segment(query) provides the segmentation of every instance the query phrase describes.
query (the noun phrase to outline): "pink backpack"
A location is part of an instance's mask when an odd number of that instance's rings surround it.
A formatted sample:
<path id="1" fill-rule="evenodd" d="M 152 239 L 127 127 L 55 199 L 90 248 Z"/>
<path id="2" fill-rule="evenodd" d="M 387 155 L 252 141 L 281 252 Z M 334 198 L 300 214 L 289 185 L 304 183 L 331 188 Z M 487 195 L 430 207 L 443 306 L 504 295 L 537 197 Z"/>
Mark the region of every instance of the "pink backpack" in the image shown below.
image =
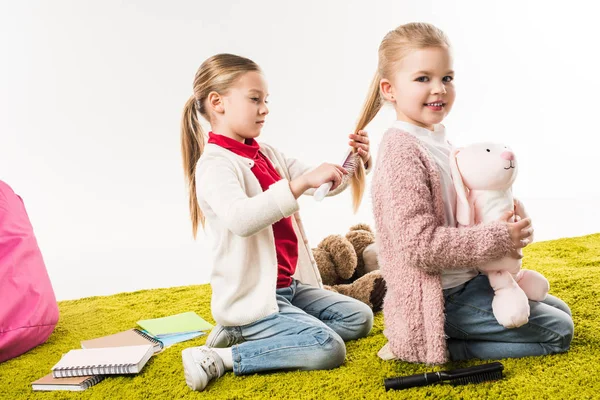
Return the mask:
<path id="1" fill-rule="evenodd" d="M 29 219 L 22 200 L 6 183 L 0 181 L 0 362 L 16 357 L 45 342 L 53 331 L 58 321 L 59 312 L 51 283 Z"/>

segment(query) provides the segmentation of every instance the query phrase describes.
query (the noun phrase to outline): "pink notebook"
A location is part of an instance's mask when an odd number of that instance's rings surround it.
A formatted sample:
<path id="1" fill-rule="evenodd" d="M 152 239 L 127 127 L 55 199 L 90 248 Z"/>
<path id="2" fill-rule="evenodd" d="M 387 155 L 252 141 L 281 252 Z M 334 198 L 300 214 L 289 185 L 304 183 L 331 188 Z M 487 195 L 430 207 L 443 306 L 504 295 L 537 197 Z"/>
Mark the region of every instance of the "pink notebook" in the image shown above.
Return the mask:
<path id="1" fill-rule="evenodd" d="M 82 341 L 80 346 L 84 349 L 96 348 L 129 346 L 151 344 L 154 348 L 155 353 L 162 351 L 163 345 L 161 341 L 137 329 L 131 329 L 122 332 L 89 340 Z"/>

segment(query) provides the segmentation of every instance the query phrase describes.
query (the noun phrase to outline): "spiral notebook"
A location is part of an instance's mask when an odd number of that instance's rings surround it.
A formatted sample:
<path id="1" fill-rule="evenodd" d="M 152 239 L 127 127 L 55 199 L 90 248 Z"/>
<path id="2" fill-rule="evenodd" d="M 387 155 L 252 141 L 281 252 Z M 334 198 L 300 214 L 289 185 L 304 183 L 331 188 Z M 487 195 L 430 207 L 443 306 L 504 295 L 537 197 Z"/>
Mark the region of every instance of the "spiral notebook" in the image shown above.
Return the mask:
<path id="1" fill-rule="evenodd" d="M 53 378 L 59 378 L 92 375 L 134 374 L 139 373 L 150 358 L 154 353 L 154 346 L 149 344 L 144 345 L 102 348 L 96 348 L 72 350 L 65 354 L 57 364 L 52 368 Z"/>
<path id="2" fill-rule="evenodd" d="M 137 329 L 131 329 L 122 332 L 89 340 L 82 341 L 80 346 L 84 349 L 96 348 L 129 346 L 149 344 L 153 345 L 155 353 L 160 352 L 164 347 L 161 341 L 142 331 Z"/>
<path id="3" fill-rule="evenodd" d="M 104 376 L 100 375 L 92 376 L 84 376 L 68 378 L 54 378 L 51 373 L 33 382 L 32 383 L 32 390 L 37 391 L 56 391 L 60 390 L 77 391 L 82 391 L 96 384 L 104 379 Z"/>

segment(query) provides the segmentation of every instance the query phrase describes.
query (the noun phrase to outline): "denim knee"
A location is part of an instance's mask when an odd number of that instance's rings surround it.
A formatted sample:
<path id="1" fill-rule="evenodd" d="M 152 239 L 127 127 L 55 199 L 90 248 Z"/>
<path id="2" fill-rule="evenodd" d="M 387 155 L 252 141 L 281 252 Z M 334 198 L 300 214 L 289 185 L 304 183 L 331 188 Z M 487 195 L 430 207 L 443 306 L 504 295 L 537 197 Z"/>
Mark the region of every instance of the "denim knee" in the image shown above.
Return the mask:
<path id="1" fill-rule="evenodd" d="M 571 317 L 572 315 L 571 311 L 568 305 L 563 301 L 562 301 L 556 305 L 557 308 L 566 313 Z"/>
<path id="2" fill-rule="evenodd" d="M 309 366 L 309 369 L 321 370 L 322 369 L 333 369 L 343 364 L 346 354 L 346 348 L 344 342 L 340 336 L 333 331 L 324 329 L 319 332 L 314 334 L 314 336 L 321 345 L 315 351 L 311 358 L 312 366 Z"/>
<path id="3" fill-rule="evenodd" d="M 347 337 L 346 340 L 353 340 L 365 337 L 369 334 L 373 326 L 373 322 L 374 318 L 373 312 L 369 306 L 362 302 L 357 301 L 356 310 L 356 314 L 355 318 L 356 328 L 350 333 L 350 337 Z"/>
<path id="4" fill-rule="evenodd" d="M 555 339 L 552 344 L 557 352 L 566 352 L 570 347 L 571 342 L 574 334 L 574 323 L 572 319 L 569 315 L 565 314 L 564 316 L 560 318 L 552 328 L 553 331 L 559 336 Z"/>

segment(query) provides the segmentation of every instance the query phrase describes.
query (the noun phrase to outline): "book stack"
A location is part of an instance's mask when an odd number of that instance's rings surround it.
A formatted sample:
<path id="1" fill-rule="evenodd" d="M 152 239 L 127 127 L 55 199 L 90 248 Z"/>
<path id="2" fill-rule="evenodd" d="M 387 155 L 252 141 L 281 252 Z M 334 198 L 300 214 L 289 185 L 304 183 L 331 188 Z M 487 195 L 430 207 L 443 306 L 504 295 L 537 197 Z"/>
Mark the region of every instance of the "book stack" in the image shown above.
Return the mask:
<path id="1" fill-rule="evenodd" d="M 33 382 L 32 389 L 45 391 L 60 390 L 83 391 L 101 381 L 108 375 L 123 374 L 135 374 L 139 373 L 154 353 L 154 345 L 150 344 L 102 348 L 93 348 L 72 350 L 65 354 L 53 368 L 51 373 Z"/>
<path id="2" fill-rule="evenodd" d="M 141 371 L 153 354 L 158 353 L 170 346 L 202 335 L 213 326 L 193 312 L 188 312 L 167 317 L 138 321 L 138 325 L 144 329 L 131 329 L 118 333 L 80 342 L 82 349 L 71 350 L 63 356 L 57 364 L 52 367 L 53 372 L 31 383 L 34 391 L 48 391 L 59 390 L 82 391 L 96 384 L 111 375 L 137 374 Z"/>

